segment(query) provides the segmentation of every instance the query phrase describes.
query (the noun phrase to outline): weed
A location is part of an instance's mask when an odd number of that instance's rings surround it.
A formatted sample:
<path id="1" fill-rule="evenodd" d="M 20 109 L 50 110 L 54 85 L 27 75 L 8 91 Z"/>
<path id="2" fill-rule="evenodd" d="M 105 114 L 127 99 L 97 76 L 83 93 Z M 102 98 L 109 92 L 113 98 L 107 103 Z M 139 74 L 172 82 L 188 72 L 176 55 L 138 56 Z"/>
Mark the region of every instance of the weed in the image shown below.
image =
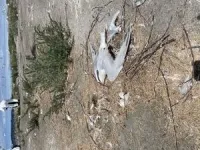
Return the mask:
<path id="1" fill-rule="evenodd" d="M 69 57 L 73 46 L 73 39 L 70 31 L 68 25 L 65 29 L 62 24 L 52 19 L 49 14 L 50 23 L 44 27 L 39 26 L 35 27 L 35 40 L 36 48 L 35 59 L 30 59 L 30 63 L 25 71 L 27 75 L 31 80 L 30 84 L 34 87 L 38 87 L 43 90 L 49 90 L 53 95 L 51 103 L 52 105 L 48 112 L 44 115 L 47 116 L 61 109 L 64 102 L 65 96 L 64 90 L 65 88 L 65 84 L 67 76 L 67 71 L 68 65 L 71 61 Z"/>
<path id="2" fill-rule="evenodd" d="M 37 128 L 39 129 L 39 114 L 37 114 L 33 113 L 33 115 L 31 119 L 28 123 L 28 133 L 26 134 L 28 134 L 32 131 Z"/>

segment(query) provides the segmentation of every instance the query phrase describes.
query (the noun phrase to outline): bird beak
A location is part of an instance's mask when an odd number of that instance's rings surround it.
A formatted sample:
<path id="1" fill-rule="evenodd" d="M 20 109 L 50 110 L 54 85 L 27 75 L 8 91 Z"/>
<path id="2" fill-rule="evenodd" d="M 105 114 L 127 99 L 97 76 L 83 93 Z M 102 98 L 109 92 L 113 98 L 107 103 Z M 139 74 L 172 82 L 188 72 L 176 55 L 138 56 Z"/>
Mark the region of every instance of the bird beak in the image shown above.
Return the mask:
<path id="1" fill-rule="evenodd" d="M 100 70 L 96 70 L 95 73 L 95 77 L 97 81 L 98 82 L 102 84 L 104 84 L 105 83 L 106 75 L 105 71 L 103 70 L 98 71 Z"/>
<path id="2" fill-rule="evenodd" d="M 101 83 L 104 84 L 105 82 L 106 74 L 104 70 L 100 70 L 99 72 L 99 76 L 98 77 Z"/>

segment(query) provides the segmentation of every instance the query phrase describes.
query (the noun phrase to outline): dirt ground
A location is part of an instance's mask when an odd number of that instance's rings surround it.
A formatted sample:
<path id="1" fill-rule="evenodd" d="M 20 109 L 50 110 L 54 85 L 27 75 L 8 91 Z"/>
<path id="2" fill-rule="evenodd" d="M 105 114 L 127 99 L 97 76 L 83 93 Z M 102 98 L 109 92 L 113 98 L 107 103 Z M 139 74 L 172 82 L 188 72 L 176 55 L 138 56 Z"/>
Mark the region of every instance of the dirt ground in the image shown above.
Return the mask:
<path id="1" fill-rule="evenodd" d="M 18 6 L 19 16 L 17 44 L 19 71 L 20 76 L 19 81 L 19 86 L 22 87 L 23 69 L 27 63 L 26 56 L 31 54 L 31 47 L 33 43 L 34 26 L 47 24 L 49 20 L 48 15 L 48 11 L 54 20 L 60 21 L 64 24 L 68 22 L 75 41 L 74 47 L 72 52 L 73 64 L 69 69 L 68 82 L 66 92 L 71 91 L 66 97 L 65 105 L 59 114 L 54 114 L 51 118 L 39 121 L 40 128 L 33 131 L 25 137 L 22 145 L 22 149 L 27 150 L 76 150 L 80 149 L 85 150 L 101 149 L 130 150 L 196 150 L 200 149 L 200 93 L 199 95 L 200 87 L 198 82 L 192 79 L 192 88 L 184 95 L 180 93 L 179 89 L 187 77 L 192 78 L 192 65 L 193 59 L 196 60 L 200 59 L 200 53 L 198 48 L 189 48 L 192 46 L 200 46 L 200 0 L 148 0 L 137 9 L 133 4 L 133 0 L 65 0 L 18 0 Z M 111 20 L 112 16 L 118 9 L 121 12 L 119 21 L 121 22 L 123 31 L 129 23 L 133 23 L 133 29 L 132 40 L 124 67 L 116 80 L 112 83 L 107 81 L 105 86 L 98 84 L 93 76 L 93 69 L 91 55 L 87 47 L 88 40 L 98 49 L 100 36 L 99 34 Z M 172 43 L 163 46 L 147 61 L 142 61 L 143 66 L 135 75 L 134 62 L 142 50 L 150 45 L 162 36 L 169 25 L 167 40 L 173 39 Z M 50 98 L 47 92 L 41 95 L 35 94 L 40 104 L 40 118 L 41 118 L 50 105 Z M 130 92 L 129 103 L 125 108 L 119 107 L 119 92 Z M 27 121 L 30 119 L 28 114 L 21 119 L 20 127 L 24 136 L 27 131 Z M 25 107 L 23 103 L 23 99 L 24 91 L 21 87 L 20 92 L 21 111 Z M 119 39 L 114 47 L 119 47 L 121 33 L 118 35 Z M 71 121 L 66 120 L 67 115 L 71 116 Z M 96 120 L 91 123 L 92 119 Z"/>

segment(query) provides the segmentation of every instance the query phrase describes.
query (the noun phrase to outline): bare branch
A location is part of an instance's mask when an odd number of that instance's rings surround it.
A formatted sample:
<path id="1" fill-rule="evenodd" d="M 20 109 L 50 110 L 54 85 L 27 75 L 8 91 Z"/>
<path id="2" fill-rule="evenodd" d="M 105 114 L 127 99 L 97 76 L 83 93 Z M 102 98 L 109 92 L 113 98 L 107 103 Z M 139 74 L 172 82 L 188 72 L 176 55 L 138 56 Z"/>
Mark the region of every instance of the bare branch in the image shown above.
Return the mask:
<path id="1" fill-rule="evenodd" d="M 165 85 L 165 87 L 166 91 L 169 104 L 171 114 L 173 125 L 174 133 L 175 137 L 175 141 L 176 149 L 178 150 L 178 146 L 177 135 L 176 124 L 175 126 L 174 112 L 172 107 L 173 107 L 170 96 L 168 84 L 164 74 L 162 70 L 160 69 L 159 69 L 163 78 Z"/>
<path id="2" fill-rule="evenodd" d="M 190 42 L 189 36 L 186 30 L 184 25 L 182 23 L 182 27 L 185 35 L 188 43 L 189 45 L 188 50 L 189 48 L 192 58 L 192 65 L 194 62 L 194 55 L 192 49 L 191 40 Z"/>

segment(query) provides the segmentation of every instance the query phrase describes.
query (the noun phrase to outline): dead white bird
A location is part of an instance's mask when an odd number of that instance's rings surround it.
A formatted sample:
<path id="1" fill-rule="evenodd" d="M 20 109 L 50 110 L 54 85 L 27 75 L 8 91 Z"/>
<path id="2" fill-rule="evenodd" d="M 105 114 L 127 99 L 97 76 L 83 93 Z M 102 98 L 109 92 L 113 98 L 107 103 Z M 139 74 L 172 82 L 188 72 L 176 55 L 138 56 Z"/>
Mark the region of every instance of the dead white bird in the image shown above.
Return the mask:
<path id="1" fill-rule="evenodd" d="M 119 25 L 118 27 L 116 24 L 117 19 L 120 12 L 121 11 L 117 11 L 114 15 L 108 28 L 107 35 L 108 33 L 107 42 L 109 42 L 115 35 L 116 34 L 120 32 L 121 32 L 121 26 Z"/>
<path id="2" fill-rule="evenodd" d="M 119 105 L 124 108 L 128 103 L 129 93 L 120 92 L 119 95 L 120 98 Z"/>
<path id="3" fill-rule="evenodd" d="M 8 100 L 4 100 L 0 101 L 0 111 L 3 111 L 4 113 L 5 109 L 9 108 L 13 108 L 18 106 L 19 102 L 18 103 L 18 99 L 12 99 Z"/>
<path id="4" fill-rule="evenodd" d="M 90 46 L 94 68 L 94 72 L 97 82 L 100 82 L 104 84 L 104 83 L 106 76 L 107 76 L 110 81 L 114 81 L 117 77 L 119 73 L 123 67 L 123 65 L 128 48 L 130 41 L 132 30 L 130 25 L 123 41 L 119 51 L 115 59 L 112 57 L 108 49 L 108 47 L 106 39 L 106 30 L 100 34 L 101 36 L 101 40 L 99 50 L 96 54 L 96 52 L 90 44 Z"/>

